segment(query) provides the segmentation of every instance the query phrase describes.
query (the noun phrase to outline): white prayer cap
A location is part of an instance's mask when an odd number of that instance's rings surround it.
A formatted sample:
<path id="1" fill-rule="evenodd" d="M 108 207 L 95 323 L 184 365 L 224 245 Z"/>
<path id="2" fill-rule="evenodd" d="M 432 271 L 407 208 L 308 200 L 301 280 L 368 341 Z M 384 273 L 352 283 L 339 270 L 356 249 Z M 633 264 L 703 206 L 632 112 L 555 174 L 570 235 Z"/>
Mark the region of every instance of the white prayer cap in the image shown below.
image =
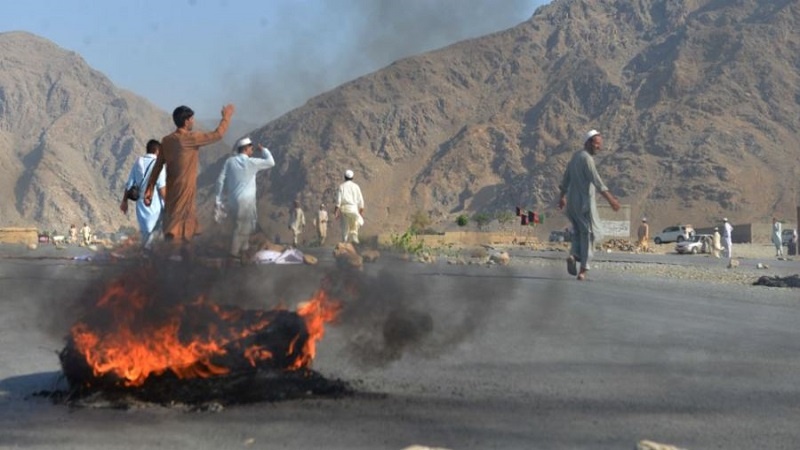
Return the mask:
<path id="1" fill-rule="evenodd" d="M 724 222 L 728 222 L 728 218 L 726 217 L 724 218 L 723 219 Z"/>
<path id="2" fill-rule="evenodd" d="M 239 149 L 246 146 L 251 145 L 252 145 L 252 141 L 249 137 L 245 137 L 238 140 L 235 145 L 235 149 Z"/>
<path id="3" fill-rule="evenodd" d="M 346 179 L 351 179 L 354 177 L 354 173 L 353 171 L 348 169 L 348 170 L 345 171 L 345 175 L 344 173 Z"/>
<path id="4" fill-rule="evenodd" d="M 597 130 L 593 129 L 586 133 L 584 141 L 585 142 L 594 137 L 595 136 L 600 134 Z"/>
<path id="5" fill-rule="evenodd" d="M 643 217 L 642 220 L 642 222 L 647 222 L 647 218 L 645 217 Z"/>

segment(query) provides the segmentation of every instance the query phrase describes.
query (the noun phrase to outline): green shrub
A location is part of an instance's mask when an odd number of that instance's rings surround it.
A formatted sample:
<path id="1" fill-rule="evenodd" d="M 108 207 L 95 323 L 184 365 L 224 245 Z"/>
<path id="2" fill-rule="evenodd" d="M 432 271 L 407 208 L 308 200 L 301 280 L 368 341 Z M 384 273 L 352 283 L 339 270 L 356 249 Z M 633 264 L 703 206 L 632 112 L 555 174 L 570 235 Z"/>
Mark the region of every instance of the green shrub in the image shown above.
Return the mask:
<path id="1" fill-rule="evenodd" d="M 469 219 L 466 215 L 462 214 L 463 215 L 459 215 L 456 219 L 456 223 L 459 227 L 463 227 L 465 226 L 469 223 Z"/>
<path id="2" fill-rule="evenodd" d="M 431 220 L 429 216 L 425 211 L 417 210 L 411 217 L 411 224 L 410 229 L 415 233 L 420 233 L 428 229 L 429 225 L 431 224 Z"/>
<path id="3" fill-rule="evenodd" d="M 476 224 L 478 228 L 478 229 L 482 230 L 486 224 L 487 225 L 491 220 L 491 216 L 489 214 L 485 213 L 476 213 L 472 218 L 472 219 Z"/>
<path id="4" fill-rule="evenodd" d="M 424 242 L 417 235 L 412 229 L 409 229 L 401 235 L 395 234 L 391 234 L 391 242 L 394 249 L 411 254 L 420 254 L 425 248 Z"/>
<path id="5" fill-rule="evenodd" d="M 509 211 L 502 211 L 497 213 L 495 217 L 502 226 L 504 226 L 510 223 L 514 220 L 516 216 L 512 213 Z"/>

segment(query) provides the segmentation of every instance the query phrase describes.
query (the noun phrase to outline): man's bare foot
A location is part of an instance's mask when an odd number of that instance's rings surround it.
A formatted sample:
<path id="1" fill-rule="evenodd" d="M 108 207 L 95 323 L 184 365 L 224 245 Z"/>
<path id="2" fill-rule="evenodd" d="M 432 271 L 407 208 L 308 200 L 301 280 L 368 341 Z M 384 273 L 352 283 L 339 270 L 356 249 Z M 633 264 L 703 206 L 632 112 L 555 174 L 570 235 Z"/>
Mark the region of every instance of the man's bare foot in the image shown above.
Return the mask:
<path id="1" fill-rule="evenodd" d="M 582 281 L 586 280 L 587 273 L 584 270 L 577 275 L 577 279 L 578 281 Z"/>

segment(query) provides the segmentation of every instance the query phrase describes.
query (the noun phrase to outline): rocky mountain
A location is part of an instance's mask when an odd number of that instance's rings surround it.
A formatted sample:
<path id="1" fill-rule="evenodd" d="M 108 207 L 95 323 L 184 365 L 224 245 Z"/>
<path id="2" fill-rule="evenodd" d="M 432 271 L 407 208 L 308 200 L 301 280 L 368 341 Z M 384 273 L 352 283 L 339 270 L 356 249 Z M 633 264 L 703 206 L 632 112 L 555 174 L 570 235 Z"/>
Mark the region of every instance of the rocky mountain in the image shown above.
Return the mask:
<path id="1" fill-rule="evenodd" d="M 428 213 L 437 229 L 451 227 L 457 215 L 511 210 L 517 205 L 557 215 L 554 206 L 562 170 L 588 129 L 597 128 L 605 135 L 606 151 L 597 158 L 600 172 L 613 192 L 631 205 L 633 217 L 646 214 L 655 227 L 682 221 L 705 225 L 728 215 L 735 223 L 769 218 L 773 213 L 792 221 L 799 190 L 798 118 L 800 114 L 800 22 L 800 2 L 789 0 L 557 0 L 538 9 L 529 20 L 511 29 L 399 61 L 317 97 L 253 133 L 272 147 L 278 165 L 260 181 L 262 221 L 282 224 L 290 202 L 298 197 L 312 212 L 322 200 L 330 204 L 345 169 L 354 169 L 367 198 L 366 231 L 404 230 L 417 210 Z"/>
<path id="2" fill-rule="evenodd" d="M 170 115 L 142 98 L 114 86 L 108 78 L 92 68 L 77 54 L 63 49 L 45 39 L 23 32 L 0 33 L 0 190 L 5 194 L 0 201 L 0 226 L 32 226 L 44 230 L 66 231 L 71 223 L 80 227 L 84 221 L 99 230 L 115 231 L 122 225 L 135 226 L 135 216 L 122 216 L 118 207 L 124 185 L 135 159 L 143 153 L 147 140 L 160 138 L 174 129 Z M 227 146 L 222 145 L 211 151 L 218 156 L 227 151 Z"/>
<path id="3" fill-rule="evenodd" d="M 277 166 L 259 177 L 261 226 L 271 233 L 285 233 L 289 204 L 299 198 L 310 214 L 323 202 L 331 204 L 345 169 L 353 169 L 367 199 L 365 233 L 406 230 L 414 213 L 427 212 L 437 229 L 453 228 L 457 215 L 514 210 L 515 206 L 536 209 L 556 218 L 547 228 L 564 225 L 554 206 L 562 170 L 589 128 L 603 132 L 606 149 L 597 159 L 599 170 L 614 193 L 631 206 L 633 218 L 646 214 L 655 228 L 682 221 L 704 226 L 727 216 L 735 223 L 765 220 L 773 214 L 792 221 L 800 190 L 800 157 L 796 143 L 800 113 L 800 2 L 793 0 L 554 0 L 517 27 L 402 60 L 322 94 L 250 134 L 273 150 Z M 6 196 L 0 203 L 2 225 L 33 224 L 56 226 L 87 220 L 113 228 L 134 222 L 118 213 L 117 202 L 129 168 L 149 137 L 160 137 L 172 128 L 168 115 L 130 93 L 118 89 L 76 55 L 28 33 L 2 33 L 0 37 L 0 178 Z M 201 176 L 201 212 L 211 212 L 209 190 L 229 149 L 225 144 L 205 155 L 210 166 Z"/>

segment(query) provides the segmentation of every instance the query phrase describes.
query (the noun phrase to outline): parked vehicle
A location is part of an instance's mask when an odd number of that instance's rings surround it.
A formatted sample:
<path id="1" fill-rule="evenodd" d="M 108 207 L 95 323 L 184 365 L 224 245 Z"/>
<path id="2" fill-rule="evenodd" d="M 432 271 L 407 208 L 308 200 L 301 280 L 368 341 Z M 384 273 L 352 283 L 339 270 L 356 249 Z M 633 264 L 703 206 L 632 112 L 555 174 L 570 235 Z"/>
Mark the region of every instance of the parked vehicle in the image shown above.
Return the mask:
<path id="1" fill-rule="evenodd" d="M 788 246 L 796 230 L 792 229 L 784 229 L 782 232 L 781 239 L 782 237 L 782 243 L 784 246 Z"/>
<path id="2" fill-rule="evenodd" d="M 710 250 L 710 246 L 713 245 L 713 236 L 706 234 L 695 234 L 689 238 L 677 243 L 675 249 L 677 254 L 689 254 L 708 253 Z"/>
<path id="3" fill-rule="evenodd" d="M 676 242 L 682 242 L 688 239 L 695 234 L 694 229 L 691 225 L 677 225 L 673 226 L 667 227 L 654 237 L 654 243 L 658 245 L 663 243 Z"/>

